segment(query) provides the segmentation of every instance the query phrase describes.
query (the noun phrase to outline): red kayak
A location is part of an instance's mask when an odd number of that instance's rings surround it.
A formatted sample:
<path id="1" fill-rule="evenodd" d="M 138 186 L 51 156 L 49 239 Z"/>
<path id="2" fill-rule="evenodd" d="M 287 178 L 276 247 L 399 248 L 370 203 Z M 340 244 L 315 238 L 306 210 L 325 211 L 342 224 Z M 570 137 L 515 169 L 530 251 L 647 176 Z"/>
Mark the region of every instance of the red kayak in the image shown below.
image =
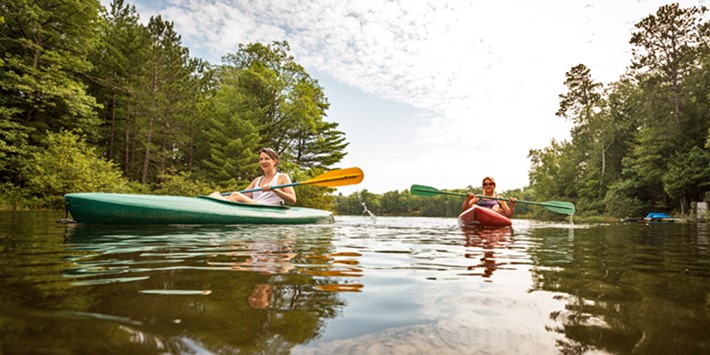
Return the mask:
<path id="1" fill-rule="evenodd" d="M 507 217 L 502 214 L 491 209 L 474 205 L 474 206 L 463 212 L 458 216 L 458 221 L 460 226 L 470 226 L 474 225 L 478 226 L 503 227 L 512 225 L 512 221 Z"/>

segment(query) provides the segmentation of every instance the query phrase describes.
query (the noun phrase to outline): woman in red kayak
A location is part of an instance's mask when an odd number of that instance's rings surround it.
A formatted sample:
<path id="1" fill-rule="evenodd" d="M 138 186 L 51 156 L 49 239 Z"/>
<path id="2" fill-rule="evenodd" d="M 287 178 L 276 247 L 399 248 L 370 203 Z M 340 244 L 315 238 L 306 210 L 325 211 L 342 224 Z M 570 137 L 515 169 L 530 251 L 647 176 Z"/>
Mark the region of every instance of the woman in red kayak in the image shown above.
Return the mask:
<path id="1" fill-rule="evenodd" d="M 515 209 L 516 199 L 511 197 L 509 200 L 510 206 L 503 200 L 498 200 L 486 198 L 487 197 L 500 198 L 495 192 L 496 185 L 493 177 L 487 176 L 482 180 L 483 198 L 479 198 L 469 192 L 462 206 L 462 212 L 476 205 L 492 209 L 510 218 L 512 218 Z"/>
<path id="2" fill-rule="evenodd" d="M 276 205 L 283 205 L 284 203 L 295 204 L 297 199 L 294 188 L 290 186 L 271 190 L 271 186 L 291 184 L 290 177 L 286 174 L 277 172 L 276 168 L 279 162 L 279 156 L 272 148 L 262 148 L 259 153 L 259 163 L 264 175 L 253 180 L 247 189 L 253 189 L 261 186 L 262 191 L 246 192 L 248 193 L 232 192 L 229 196 L 223 197 L 218 190 L 209 195 L 210 197 L 223 199 L 235 202 Z"/>

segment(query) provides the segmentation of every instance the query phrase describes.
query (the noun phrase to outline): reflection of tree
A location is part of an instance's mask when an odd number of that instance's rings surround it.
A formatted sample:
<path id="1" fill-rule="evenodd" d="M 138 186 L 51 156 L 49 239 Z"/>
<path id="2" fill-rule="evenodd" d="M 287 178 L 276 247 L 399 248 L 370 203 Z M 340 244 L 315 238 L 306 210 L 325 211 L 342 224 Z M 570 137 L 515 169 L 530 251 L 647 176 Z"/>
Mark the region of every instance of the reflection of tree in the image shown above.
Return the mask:
<path id="1" fill-rule="evenodd" d="M 562 353 L 583 353 L 589 351 L 601 351 L 611 353 L 695 353 L 708 353 L 708 345 L 699 339 L 707 339 L 708 322 L 706 297 L 710 289 L 707 282 L 710 272 L 707 266 L 707 247 L 682 238 L 692 233 L 683 232 L 675 234 L 668 233 L 671 226 L 615 225 L 596 228 L 576 229 L 573 239 L 565 229 L 533 229 L 530 238 L 537 245 L 529 250 L 534 265 L 532 290 L 554 292 L 556 299 L 565 303 L 565 308 L 549 314 L 555 325 L 547 326 L 548 331 L 565 335 L 558 345 Z"/>
<path id="2" fill-rule="evenodd" d="M 507 265 L 507 262 L 497 262 L 496 255 L 500 249 L 509 248 L 513 241 L 512 237 L 513 233 L 512 228 L 508 227 L 493 228 L 481 227 L 463 227 L 466 242 L 464 246 L 473 248 L 482 249 L 481 264 L 469 266 L 467 270 L 474 270 L 479 268 L 483 268 L 483 273 L 474 273 L 471 275 L 479 275 L 485 278 L 490 278 L 495 270 L 499 269 L 503 265 Z M 466 252 L 465 258 L 477 258 L 480 254 L 475 252 Z"/>
<path id="3" fill-rule="evenodd" d="M 77 267 L 65 270 L 65 277 L 82 284 L 74 290 L 87 300 L 70 308 L 82 314 L 100 315 L 129 320 L 129 324 L 119 324 L 118 329 L 104 330 L 118 334 L 114 340 L 119 344 L 132 343 L 130 349 L 189 353 L 202 349 L 210 352 L 287 353 L 296 345 L 318 337 L 327 318 L 336 318 L 344 304 L 335 291 L 355 291 L 361 288 L 357 283 L 339 287 L 333 286 L 363 274 L 357 267 L 359 253 L 335 253 L 331 243 L 331 229 L 326 227 L 320 229 L 263 227 L 157 228 L 129 229 L 122 227 L 115 235 L 105 229 L 75 228 L 66 235 L 66 248 L 82 255 L 73 262 Z M 96 335 L 87 337 L 86 352 L 99 349 L 92 346 L 90 339 L 99 339 Z M 176 296 L 178 290 L 204 291 Z M 89 327 L 85 320 L 76 327 Z M 128 280 L 129 275 L 140 279 Z"/>

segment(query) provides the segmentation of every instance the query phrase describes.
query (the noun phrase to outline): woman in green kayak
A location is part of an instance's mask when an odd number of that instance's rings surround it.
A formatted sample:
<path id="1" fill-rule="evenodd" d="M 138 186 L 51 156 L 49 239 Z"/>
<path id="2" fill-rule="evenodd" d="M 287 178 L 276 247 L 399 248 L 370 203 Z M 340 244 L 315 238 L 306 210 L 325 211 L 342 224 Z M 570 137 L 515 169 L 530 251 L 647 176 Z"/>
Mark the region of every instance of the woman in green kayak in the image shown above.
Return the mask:
<path id="1" fill-rule="evenodd" d="M 500 198 L 495 192 L 496 184 L 494 178 L 488 176 L 483 179 L 482 184 L 483 193 L 482 198 L 480 198 L 469 192 L 463 205 L 462 206 L 462 211 L 467 210 L 475 205 L 492 209 L 510 218 L 512 218 L 515 209 L 516 199 L 511 197 L 509 200 L 510 206 L 504 200 L 500 200 L 485 198 L 487 197 Z"/>
<path id="2" fill-rule="evenodd" d="M 290 186 L 274 189 L 270 186 L 291 184 L 291 179 L 287 174 L 279 173 L 276 168 L 279 162 L 279 156 L 272 148 L 262 148 L 259 152 L 259 163 L 264 175 L 253 180 L 246 190 L 261 187 L 261 191 L 247 192 L 248 193 L 233 192 L 229 195 L 225 197 L 218 191 L 211 193 L 210 197 L 223 199 L 235 202 L 276 205 L 283 205 L 284 203 L 295 204 L 297 200 L 294 188 Z"/>

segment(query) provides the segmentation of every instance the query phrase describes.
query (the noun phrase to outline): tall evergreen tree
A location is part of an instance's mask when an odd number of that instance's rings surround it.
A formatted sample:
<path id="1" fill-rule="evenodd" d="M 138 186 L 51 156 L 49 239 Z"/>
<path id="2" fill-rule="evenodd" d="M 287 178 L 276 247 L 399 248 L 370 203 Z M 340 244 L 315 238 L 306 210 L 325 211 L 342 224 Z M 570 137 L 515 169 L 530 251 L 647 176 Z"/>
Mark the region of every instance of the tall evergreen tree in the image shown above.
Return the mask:
<path id="1" fill-rule="evenodd" d="M 242 118 L 240 107 L 234 104 L 241 99 L 242 94 L 237 83 L 239 77 L 237 72 L 229 68 L 222 68 L 217 74 L 220 84 L 213 97 L 202 105 L 202 114 L 206 117 L 205 130 L 200 134 L 201 140 L 201 158 L 199 175 L 208 180 L 213 181 L 221 186 L 234 188 L 247 185 L 255 175 L 259 173 L 258 156 L 260 137 L 257 129 L 253 122 Z"/>
<path id="2" fill-rule="evenodd" d="M 632 34 L 630 42 L 633 46 L 632 74 L 647 97 L 644 103 L 642 127 L 631 156 L 627 163 L 628 178 L 638 180 L 645 193 L 657 197 L 670 189 L 664 188 L 663 177 L 669 170 L 668 162 L 672 161 L 674 156 L 687 154 L 695 147 L 701 147 L 703 143 L 703 133 L 708 127 L 707 112 L 707 104 L 697 104 L 697 85 L 688 85 L 693 79 L 693 73 L 707 71 L 705 56 L 707 52 L 708 38 L 707 21 L 703 21 L 703 16 L 708 10 L 704 7 L 681 8 L 676 4 L 661 6 L 656 13 L 645 18 L 636 25 L 638 31 Z M 690 203 L 690 194 L 686 191 L 679 196 L 663 196 L 663 201 L 651 201 L 657 206 L 668 208 L 672 200 L 679 199 L 682 212 L 688 211 Z"/>
<path id="3" fill-rule="evenodd" d="M 183 170 L 185 149 L 189 144 L 189 136 L 186 132 L 189 126 L 189 119 L 196 111 L 197 94 L 196 79 L 193 75 L 198 63 L 190 60 L 188 50 L 181 45 L 181 37 L 174 31 L 173 24 L 157 16 L 150 19 L 147 28 L 151 42 L 144 74 L 140 79 L 136 99 L 136 134 L 139 144 L 133 146 L 141 160 L 134 160 L 133 173 L 137 173 L 137 179 L 145 184 L 153 181 L 159 172 L 169 167 L 178 166 Z"/>
<path id="4" fill-rule="evenodd" d="M 321 87 L 288 53 L 289 49 L 288 43 L 284 41 L 265 45 L 258 43 L 240 46 L 239 52 L 225 56 L 225 66 L 233 68 L 236 72 L 238 77 L 236 84 L 241 90 L 240 99 L 234 104 L 239 106 L 242 119 L 249 120 L 255 124 L 261 138 L 261 145 L 270 146 L 286 156 L 294 158 L 300 169 L 308 169 L 312 167 L 327 168 L 340 161 L 345 154 L 344 149 L 347 145 L 344 141 L 342 132 L 338 131 L 336 123 L 328 123 L 324 121 L 325 113 L 329 105 Z"/>
<path id="5" fill-rule="evenodd" d="M 584 64 L 579 64 L 566 73 L 565 83 L 569 92 L 560 95 L 560 107 L 555 115 L 572 120 L 575 124 L 572 130 L 572 142 L 574 149 L 576 164 L 584 183 L 581 192 L 582 197 L 590 203 L 597 201 L 604 195 L 604 178 L 606 173 L 607 151 L 611 143 L 610 134 L 609 115 L 603 109 L 602 91 L 603 85 L 593 80 L 589 69 Z"/>
<path id="6" fill-rule="evenodd" d="M 145 27 L 139 23 L 139 17 L 134 6 L 124 4 L 123 0 L 116 0 L 111 3 L 109 11 L 102 16 L 99 43 L 91 55 L 94 67 L 89 77 L 92 93 L 103 107 L 99 114 L 102 120 L 101 143 L 105 148 L 107 157 L 117 162 L 125 170 L 130 159 L 129 155 L 136 111 L 136 100 L 140 79 L 144 74 L 145 63 L 148 59 L 148 51 L 150 44 L 148 33 Z"/>
<path id="7" fill-rule="evenodd" d="M 661 6 L 656 13 L 645 18 L 634 26 L 639 30 L 633 33 L 630 42 L 632 46 L 632 69 L 634 74 L 645 87 L 653 90 L 656 96 L 671 107 L 670 116 L 665 119 L 680 125 L 683 118 L 682 111 L 682 83 L 685 77 L 696 67 L 701 59 L 698 54 L 707 43 L 707 33 L 703 33 L 703 14 L 708 10 L 704 7 L 692 7 L 685 9 L 681 8 L 678 3 Z"/>

